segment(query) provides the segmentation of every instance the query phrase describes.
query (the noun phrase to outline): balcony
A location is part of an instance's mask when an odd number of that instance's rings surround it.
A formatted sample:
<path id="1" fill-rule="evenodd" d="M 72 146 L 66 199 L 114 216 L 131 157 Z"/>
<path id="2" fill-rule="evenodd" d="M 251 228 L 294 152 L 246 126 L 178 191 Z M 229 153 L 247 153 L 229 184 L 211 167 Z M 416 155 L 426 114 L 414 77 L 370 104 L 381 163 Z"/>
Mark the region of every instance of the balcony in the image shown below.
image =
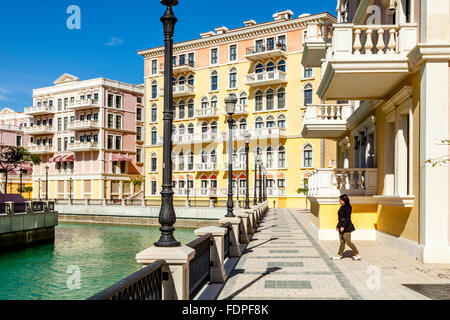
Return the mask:
<path id="1" fill-rule="evenodd" d="M 197 118 L 202 119 L 207 118 L 218 117 L 218 109 L 216 108 L 203 108 L 195 110 L 196 119 Z"/>
<path id="2" fill-rule="evenodd" d="M 304 43 L 304 49 L 302 59 L 302 65 L 305 67 L 321 67 L 321 62 L 326 56 L 327 49 L 331 44 L 332 34 L 332 30 L 331 25 L 315 23 L 309 23 L 307 27 L 307 32 Z"/>
<path id="3" fill-rule="evenodd" d="M 98 100 L 90 99 L 83 99 L 85 100 L 81 100 L 70 102 L 69 101 L 68 108 L 70 110 L 74 110 L 78 111 L 95 108 L 101 107 Z"/>
<path id="4" fill-rule="evenodd" d="M 195 68 L 195 62 L 191 61 L 185 62 L 178 62 L 178 61 L 174 64 L 173 65 L 173 74 L 176 75 L 188 73 L 195 73 L 196 69 Z M 164 73 L 165 66 L 164 64 L 160 64 L 160 72 L 163 73 Z"/>
<path id="5" fill-rule="evenodd" d="M 52 106 L 34 106 L 36 107 L 31 107 L 25 108 L 24 113 L 28 115 L 36 116 L 50 114 L 55 114 L 56 112 L 55 108 Z"/>
<path id="6" fill-rule="evenodd" d="M 257 73 L 255 73 L 247 75 L 245 80 L 245 84 L 250 86 L 253 87 L 259 86 L 274 85 L 278 84 L 287 83 L 287 73 L 279 70 L 274 70 L 276 71 L 272 71 Z"/>
<path id="7" fill-rule="evenodd" d="M 338 138 L 347 131 L 347 120 L 353 112 L 353 107 L 350 105 L 322 104 L 320 105 L 308 105 L 304 114 L 303 123 L 302 136 L 308 138 Z"/>
<path id="8" fill-rule="evenodd" d="M 334 24 L 332 46 L 328 47 L 326 58 L 322 61 L 321 82 L 317 92 L 318 96 L 323 100 L 384 100 L 389 93 L 402 81 L 409 75 L 408 55 L 417 44 L 417 26 L 413 24 L 395 25 L 365 25 L 361 26 L 350 24 Z"/>
<path id="9" fill-rule="evenodd" d="M 197 171 L 206 172 L 219 171 L 218 167 L 218 163 L 206 162 L 204 163 L 199 163 L 195 165 Z"/>
<path id="10" fill-rule="evenodd" d="M 255 128 L 248 130 L 251 135 L 251 139 L 253 140 L 260 139 L 258 140 L 265 139 L 274 139 L 287 138 L 287 136 L 286 129 L 284 128 L 272 127 L 274 128 Z"/>
<path id="11" fill-rule="evenodd" d="M 54 146 L 40 145 L 41 146 L 34 145 L 30 145 L 27 149 L 31 154 L 42 155 L 53 154 L 55 151 Z"/>
<path id="12" fill-rule="evenodd" d="M 308 195 L 311 196 L 340 196 L 341 194 L 356 195 L 377 195 L 377 174 L 378 170 L 376 168 L 354 169 L 342 169 L 316 169 L 309 178 L 308 185 L 309 190 Z"/>
<path id="13" fill-rule="evenodd" d="M 68 145 L 68 151 L 76 152 L 93 151 L 98 151 L 100 147 L 99 148 L 99 144 L 96 142 L 77 142 L 69 144 Z"/>
<path id="14" fill-rule="evenodd" d="M 233 171 L 242 171 L 246 170 L 246 163 L 243 161 L 233 161 L 232 166 L 233 164 Z M 228 161 L 225 161 L 223 164 L 223 169 L 224 171 L 228 171 Z"/>
<path id="15" fill-rule="evenodd" d="M 50 135 L 54 134 L 54 130 L 53 126 L 48 126 L 40 125 L 42 126 L 37 126 L 25 127 L 24 129 L 24 133 L 27 135 L 33 136 L 42 135 Z"/>
<path id="16" fill-rule="evenodd" d="M 195 95 L 195 87 L 187 84 L 183 84 L 185 85 L 177 85 L 173 86 L 173 97 L 175 98 L 179 97 L 190 96 Z"/>
<path id="17" fill-rule="evenodd" d="M 248 48 L 245 57 L 246 58 L 251 61 L 256 61 L 266 59 L 277 59 L 282 57 L 287 59 L 286 49 L 286 45 L 279 43 L 267 46 L 260 46 Z"/>
<path id="18" fill-rule="evenodd" d="M 234 115 L 248 115 L 248 105 L 246 104 L 237 104 L 235 108 L 235 112 Z M 227 115 L 225 107 L 224 108 L 222 114 L 225 115 Z"/>
<path id="19" fill-rule="evenodd" d="M 80 131 L 91 130 L 95 130 L 100 128 L 99 123 L 98 121 L 94 120 L 87 120 L 83 121 L 75 121 L 68 124 L 68 129 L 72 131 Z"/>
<path id="20" fill-rule="evenodd" d="M 179 145 L 186 144 L 190 144 L 194 143 L 195 134 L 185 134 L 183 135 L 179 134 L 175 134 L 173 135 L 172 136 L 172 140 L 173 144 L 177 144 Z"/>
<path id="21" fill-rule="evenodd" d="M 244 136 L 246 132 L 247 131 L 250 133 L 252 132 L 248 130 L 242 129 L 233 129 L 233 141 L 243 141 L 245 140 L 245 136 Z M 224 131 L 223 133 L 222 131 L 222 137 L 223 141 L 228 141 L 228 135 L 229 135 L 228 131 Z"/>
<path id="22" fill-rule="evenodd" d="M 273 197 L 286 196 L 286 188 L 269 188 L 271 187 L 267 188 L 267 196 L 269 197 Z"/>

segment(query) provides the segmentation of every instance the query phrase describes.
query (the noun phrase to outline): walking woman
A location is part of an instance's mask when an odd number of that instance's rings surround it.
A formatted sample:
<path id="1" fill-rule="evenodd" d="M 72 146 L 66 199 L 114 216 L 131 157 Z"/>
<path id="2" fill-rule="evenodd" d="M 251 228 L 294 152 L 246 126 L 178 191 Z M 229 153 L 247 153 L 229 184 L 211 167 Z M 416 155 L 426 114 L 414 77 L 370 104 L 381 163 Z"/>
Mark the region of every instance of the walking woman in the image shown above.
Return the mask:
<path id="1" fill-rule="evenodd" d="M 353 260 L 360 260 L 361 258 L 358 250 L 355 245 L 351 241 L 351 233 L 356 230 L 351 220 L 352 207 L 350 204 L 349 196 L 345 195 L 340 195 L 340 201 L 341 207 L 338 212 L 338 222 L 336 230 L 339 232 L 340 243 L 340 247 L 337 256 L 331 258 L 334 260 L 342 260 L 346 244 L 352 249 L 354 253 Z"/>

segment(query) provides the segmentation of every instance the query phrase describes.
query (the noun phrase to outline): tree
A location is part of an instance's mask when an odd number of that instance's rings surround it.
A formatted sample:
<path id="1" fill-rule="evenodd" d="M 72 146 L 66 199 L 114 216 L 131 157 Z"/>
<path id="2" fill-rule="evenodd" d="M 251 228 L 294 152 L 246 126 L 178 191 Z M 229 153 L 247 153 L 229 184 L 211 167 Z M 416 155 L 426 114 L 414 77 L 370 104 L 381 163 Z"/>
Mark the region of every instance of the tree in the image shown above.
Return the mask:
<path id="1" fill-rule="evenodd" d="M 29 151 L 22 147 L 9 146 L 5 145 L 0 145 L 0 172 L 5 174 L 5 178 L 4 193 L 7 194 L 8 173 L 14 171 L 19 168 L 25 163 L 38 164 L 41 162 L 39 157 L 30 153 Z"/>
<path id="2" fill-rule="evenodd" d="M 28 199 L 31 200 L 31 192 L 33 191 L 33 187 L 31 186 L 25 186 L 20 190 L 18 191 L 21 193 L 28 193 Z"/>
<path id="3" fill-rule="evenodd" d="M 450 160 L 450 156 L 448 155 L 444 156 L 443 156 L 427 160 L 428 161 L 425 161 L 426 164 L 430 164 L 434 167 L 447 164 Z M 450 145 L 450 140 L 446 139 L 444 139 L 440 141 L 442 144 L 443 145 Z"/>
<path id="4" fill-rule="evenodd" d="M 309 189 L 307 188 L 299 188 L 297 191 L 298 194 L 302 194 L 302 192 L 305 196 L 305 200 L 306 210 L 308 206 L 307 205 L 307 197 L 306 197 L 309 191 Z"/>

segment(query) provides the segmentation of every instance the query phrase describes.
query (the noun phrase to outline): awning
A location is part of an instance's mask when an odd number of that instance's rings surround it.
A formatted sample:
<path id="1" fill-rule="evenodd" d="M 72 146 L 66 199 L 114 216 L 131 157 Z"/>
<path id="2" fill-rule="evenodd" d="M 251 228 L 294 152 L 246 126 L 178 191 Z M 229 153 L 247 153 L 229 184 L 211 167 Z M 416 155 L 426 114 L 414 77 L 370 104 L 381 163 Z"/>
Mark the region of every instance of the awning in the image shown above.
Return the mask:
<path id="1" fill-rule="evenodd" d="M 283 173 L 279 173 L 277 177 L 277 179 L 285 179 L 285 174 Z"/>
<path id="2" fill-rule="evenodd" d="M 208 177 L 204 175 L 199 179 L 204 180 L 208 180 Z"/>
<path id="3" fill-rule="evenodd" d="M 240 180 L 245 180 L 246 179 L 246 175 L 245 174 L 241 174 L 239 177 Z"/>
<path id="4" fill-rule="evenodd" d="M 217 180 L 217 176 L 216 175 L 212 175 L 210 178 L 210 180 Z"/>
<path id="5" fill-rule="evenodd" d="M 132 162 L 132 159 L 124 155 L 118 154 L 113 154 L 112 157 L 112 161 L 116 161 L 121 162 L 121 161 L 128 162 Z"/>
<path id="6" fill-rule="evenodd" d="M 55 157 L 53 161 L 54 162 L 62 162 L 62 160 L 65 156 L 64 155 L 60 155 L 60 156 Z"/>
<path id="7" fill-rule="evenodd" d="M 268 174 L 267 177 L 267 179 L 269 179 L 273 180 L 274 177 L 273 174 Z"/>
<path id="8" fill-rule="evenodd" d="M 132 158 L 122 155 L 121 154 L 122 160 L 123 161 L 128 162 L 132 162 Z"/>
<path id="9" fill-rule="evenodd" d="M 74 155 L 72 154 L 73 155 L 69 155 L 63 156 L 61 160 L 59 161 L 64 162 L 74 162 Z"/>

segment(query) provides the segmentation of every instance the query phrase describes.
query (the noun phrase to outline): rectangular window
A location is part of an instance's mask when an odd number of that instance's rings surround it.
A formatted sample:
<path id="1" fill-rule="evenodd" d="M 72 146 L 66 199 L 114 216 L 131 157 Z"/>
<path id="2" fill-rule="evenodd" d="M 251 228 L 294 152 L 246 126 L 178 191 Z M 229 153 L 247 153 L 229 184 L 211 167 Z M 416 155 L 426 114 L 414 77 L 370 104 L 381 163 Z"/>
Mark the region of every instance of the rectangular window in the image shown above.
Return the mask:
<path id="1" fill-rule="evenodd" d="M 113 106 L 114 102 L 114 95 L 110 94 L 108 94 L 108 96 L 107 103 L 108 107 L 112 108 L 114 105 Z"/>
<path id="2" fill-rule="evenodd" d="M 121 150 L 122 148 L 122 143 L 121 145 L 122 139 L 122 137 L 120 136 L 116 136 L 115 143 L 115 149 L 117 150 Z"/>
<path id="3" fill-rule="evenodd" d="M 273 38 L 269 38 L 266 40 L 267 50 L 269 51 L 274 50 L 275 46 L 275 39 Z"/>
<path id="4" fill-rule="evenodd" d="M 193 103 L 189 103 L 188 106 L 188 118 L 193 118 L 194 116 L 194 105 Z"/>
<path id="5" fill-rule="evenodd" d="M 142 161 L 142 149 L 137 149 L 136 152 L 136 161 L 137 163 L 141 163 Z"/>
<path id="6" fill-rule="evenodd" d="M 16 136 L 16 145 L 17 147 L 21 147 L 22 145 L 22 136 Z"/>
<path id="7" fill-rule="evenodd" d="M 116 118 L 116 129 L 120 129 L 118 130 L 122 129 L 122 116 L 117 115 Z"/>
<path id="8" fill-rule="evenodd" d="M 255 99 L 256 101 L 256 111 L 261 111 L 263 108 L 263 97 L 262 95 L 258 95 L 258 97 L 257 95 Z"/>
<path id="9" fill-rule="evenodd" d="M 58 128 L 57 128 L 60 133 L 62 130 L 62 118 L 58 118 L 57 122 L 58 120 Z"/>
<path id="10" fill-rule="evenodd" d="M 186 65 L 186 56 L 184 55 L 180 55 L 179 58 L 179 65 L 182 66 Z"/>
<path id="11" fill-rule="evenodd" d="M 67 110 L 68 102 L 68 98 L 65 98 L 64 101 L 64 110 Z"/>
<path id="12" fill-rule="evenodd" d="M 286 41 L 286 37 L 284 34 L 283 36 L 279 36 L 278 39 L 278 47 L 282 50 L 286 51 L 287 48 L 286 47 L 287 42 Z"/>
<path id="13" fill-rule="evenodd" d="M 230 72 L 230 77 L 229 82 L 230 80 L 229 87 L 232 88 L 236 88 L 237 86 L 237 73 L 233 72 L 231 74 Z"/>
<path id="14" fill-rule="evenodd" d="M 68 139 L 66 136 L 64 139 L 64 151 L 67 151 L 68 145 Z"/>
<path id="15" fill-rule="evenodd" d="M 137 108 L 136 115 L 136 120 L 138 121 L 142 121 L 142 108 Z"/>
<path id="16" fill-rule="evenodd" d="M 136 127 L 136 131 L 137 131 L 136 135 L 136 139 L 139 141 L 142 141 L 142 127 Z"/>
<path id="17" fill-rule="evenodd" d="M 151 136 L 152 145 L 156 145 L 157 143 L 157 131 L 152 131 Z"/>
<path id="18" fill-rule="evenodd" d="M 116 96 L 116 107 L 117 109 L 121 109 L 122 107 L 122 96 Z"/>
<path id="19" fill-rule="evenodd" d="M 98 101 L 99 95 L 98 93 L 94 93 L 94 100 L 97 101 Z"/>
<path id="20" fill-rule="evenodd" d="M 151 184 L 151 191 L 152 195 L 156 195 L 157 191 L 157 183 L 156 181 L 152 181 Z"/>
<path id="21" fill-rule="evenodd" d="M 189 53 L 188 58 L 188 60 L 189 66 L 194 67 L 195 67 L 195 57 L 194 53 Z"/>
<path id="22" fill-rule="evenodd" d="M 211 91 L 217 91 L 218 89 L 218 77 L 217 75 L 213 75 L 211 78 Z"/>
<path id="23" fill-rule="evenodd" d="M 157 170 L 157 159 L 158 158 L 155 157 L 151 158 L 151 170 L 152 172 L 156 172 Z"/>
<path id="24" fill-rule="evenodd" d="M 68 125 L 68 117 L 64 117 L 64 131 L 67 131 Z"/>
<path id="25" fill-rule="evenodd" d="M 98 121 L 98 113 L 95 113 L 93 116 L 94 121 Z"/>
<path id="26" fill-rule="evenodd" d="M 107 144 L 107 149 L 112 150 L 114 146 L 113 143 L 114 145 L 114 136 L 110 135 L 108 135 Z"/>
<path id="27" fill-rule="evenodd" d="M 237 59 L 237 45 L 231 45 L 230 48 L 230 61 L 236 61 Z"/>
<path id="28" fill-rule="evenodd" d="M 311 68 L 304 68 L 304 78 L 307 79 L 312 78 L 313 76 L 313 69 Z"/>
<path id="29" fill-rule="evenodd" d="M 157 85 L 155 84 L 153 85 L 152 86 L 152 91 L 151 95 L 152 99 L 157 99 Z"/>
<path id="30" fill-rule="evenodd" d="M 96 143 L 98 143 L 98 134 L 94 134 L 93 137 L 93 141 Z"/>
<path id="31" fill-rule="evenodd" d="M 278 188 L 285 188 L 285 179 L 278 179 Z"/>
<path id="32" fill-rule="evenodd" d="M 157 108 L 152 108 L 152 113 L 151 120 L 152 122 L 156 122 L 157 120 Z"/>
<path id="33" fill-rule="evenodd" d="M 218 64 L 218 48 L 213 48 L 215 49 L 211 49 L 211 64 L 213 65 Z"/>
<path id="34" fill-rule="evenodd" d="M 62 99 L 58 99 L 58 111 L 62 111 Z"/>
<path id="35" fill-rule="evenodd" d="M 60 138 L 58 138 L 57 146 L 58 152 L 61 152 L 62 150 L 62 139 Z"/>
<path id="36" fill-rule="evenodd" d="M 255 51 L 257 52 L 261 52 L 264 51 L 264 42 L 261 38 L 261 40 L 257 40 L 256 43 Z"/>
<path id="37" fill-rule="evenodd" d="M 154 75 L 156 75 L 158 71 L 158 69 L 157 65 L 158 61 L 156 60 L 152 60 L 151 74 Z"/>
<path id="38" fill-rule="evenodd" d="M 110 114 L 108 114 L 108 128 L 113 128 L 114 119 L 114 115 Z"/>

